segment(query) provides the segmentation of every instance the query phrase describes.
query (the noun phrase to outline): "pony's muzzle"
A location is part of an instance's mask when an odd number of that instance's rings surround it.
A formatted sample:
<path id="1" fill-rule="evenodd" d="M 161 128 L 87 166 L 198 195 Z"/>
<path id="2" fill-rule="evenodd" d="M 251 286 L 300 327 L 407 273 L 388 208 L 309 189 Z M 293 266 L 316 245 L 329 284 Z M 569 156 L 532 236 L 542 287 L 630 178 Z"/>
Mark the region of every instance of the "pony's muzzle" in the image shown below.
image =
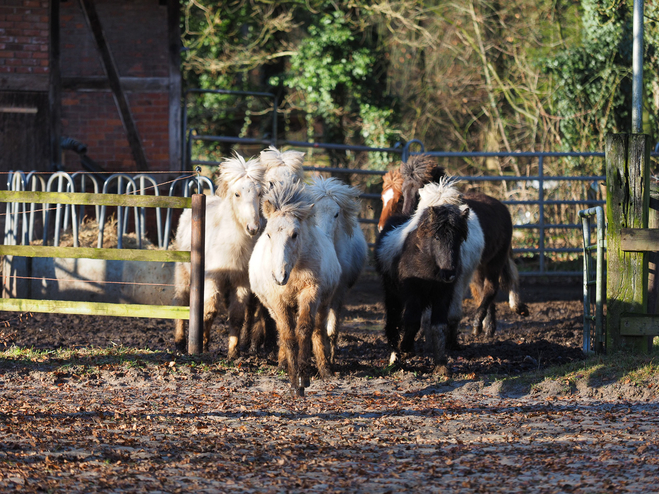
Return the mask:
<path id="1" fill-rule="evenodd" d="M 289 279 L 290 275 L 291 274 L 287 271 L 283 271 L 282 273 L 278 274 L 273 273 L 273 278 L 276 283 L 281 286 L 286 285 Z"/>
<path id="2" fill-rule="evenodd" d="M 248 224 L 246 225 L 246 229 L 249 235 L 253 236 L 257 234 L 259 232 L 260 228 L 260 224 L 259 223 L 255 223 L 253 224 Z"/>
<path id="3" fill-rule="evenodd" d="M 440 280 L 445 283 L 453 283 L 456 279 L 457 277 L 455 271 L 444 271 L 440 273 Z"/>

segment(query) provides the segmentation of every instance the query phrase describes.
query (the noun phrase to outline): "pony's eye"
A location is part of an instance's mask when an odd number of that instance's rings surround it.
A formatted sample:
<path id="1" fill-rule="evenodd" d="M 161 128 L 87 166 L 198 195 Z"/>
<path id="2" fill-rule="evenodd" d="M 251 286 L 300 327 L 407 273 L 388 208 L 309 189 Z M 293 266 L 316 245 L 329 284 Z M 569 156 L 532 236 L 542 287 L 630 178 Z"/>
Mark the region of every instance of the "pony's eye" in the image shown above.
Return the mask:
<path id="1" fill-rule="evenodd" d="M 334 218 L 338 218 L 339 214 L 338 211 L 334 216 Z"/>
<path id="2" fill-rule="evenodd" d="M 235 194 L 236 197 L 240 197 L 240 195 L 237 191 Z"/>
<path id="3" fill-rule="evenodd" d="M 297 238 L 298 234 L 299 233 L 295 232 L 292 234 L 292 238 L 295 239 Z"/>
<path id="4" fill-rule="evenodd" d="M 269 233 L 267 233 L 267 236 L 270 240 L 271 237 Z"/>

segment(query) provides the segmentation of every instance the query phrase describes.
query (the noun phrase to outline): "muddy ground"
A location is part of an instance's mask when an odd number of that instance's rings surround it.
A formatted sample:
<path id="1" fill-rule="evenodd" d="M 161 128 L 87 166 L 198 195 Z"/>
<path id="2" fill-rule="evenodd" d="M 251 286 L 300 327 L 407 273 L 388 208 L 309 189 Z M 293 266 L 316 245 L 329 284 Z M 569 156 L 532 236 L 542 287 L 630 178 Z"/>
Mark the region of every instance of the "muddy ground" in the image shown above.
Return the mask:
<path id="1" fill-rule="evenodd" d="M 314 379 L 305 399 L 292 399 L 285 376 L 266 353 L 227 363 L 223 321 L 216 321 L 210 354 L 197 359 L 173 353 L 172 321 L 35 314 L 31 317 L 11 318 L 9 327 L 0 328 L 0 348 L 80 349 L 69 357 L 42 354 L 13 356 L 10 349 L 0 356 L 0 490 L 31 492 L 310 492 L 656 492 L 659 408 L 655 382 L 646 385 L 584 380 L 576 382 L 541 381 L 517 387 L 500 378 L 584 358 L 581 351 L 582 310 L 580 284 L 563 282 L 548 285 L 524 280 L 523 295 L 532 310 L 528 319 L 512 314 L 503 301 L 498 304 L 499 329 L 492 341 L 476 340 L 469 334 L 467 321 L 474 308 L 470 300 L 465 301 L 466 315 L 460 338 L 461 350 L 450 353 L 451 381 L 431 375 L 429 359 L 421 352 L 398 369 L 387 368 L 389 352 L 384 341 L 382 296 L 377 278 L 366 276 L 350 294 L 334 378 L 326 381 Z M 116 356 L 92 357 L 85 348 L 116 348 Z"/>
<path id="2" fill-rule="evenodd" d="M 502 293 L 498 298 L 498 330 L 493 339 L 471 336 L 469 323 L 476 307 L 471 298 L 464 300 L 465 316 L 461 325 L 459 339 L 462 349 L 449 353 L 449 362 L 452 372 L 460 374 L 512 374 L 582 359 L 581 345 L 583 322 L 581 296 L 581 286 L 575 281 L 547 283 L 539 283 L 535 280 L 526 281 L 522 288 L 523 297 L 530 307 L 531 317 L 522 317 L 510 311 Z M 12 320 L 9 328 L 0 331 L 0 347 L 11 345 L 39 349 L 125 346 L 166 352 L 173 350 L 173 321 L 166 320 L 37 314 L 23 320 Z M 379 279 L 373 274 L 366 273 L 349 294 L 344 312 L 345 318 L 339 344 L 338 360 L 334 370 L 341 376 L 364 376 L 386 366 L 390 353 L 383 333 L 384 319 L 383 293 Z M 210 352 L 215 359 L 227 358 L 227 332 L 224 318 L 218 316 L 213 327 Z M 403 364 L 404 369 L 421 374 L 431 372 L 431 360 L 425 356 L 423 340 L 419 338 L 417 342 L 417 356 Z M 267 351 L 255 356 L 245 356 L 245 364 L 256 368 L 277 363 Z"/>

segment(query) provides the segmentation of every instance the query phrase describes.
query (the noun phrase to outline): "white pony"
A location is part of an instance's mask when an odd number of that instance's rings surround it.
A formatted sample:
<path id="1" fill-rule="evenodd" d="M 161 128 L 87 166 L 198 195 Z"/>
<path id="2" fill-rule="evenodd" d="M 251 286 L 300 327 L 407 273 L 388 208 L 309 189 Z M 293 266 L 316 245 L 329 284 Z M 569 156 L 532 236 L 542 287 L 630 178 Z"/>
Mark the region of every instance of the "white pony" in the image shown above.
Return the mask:
<path id="1" fill-rule="evenodd" d="M 419 189 L 420 200 L 414 215 L 393 229 L 383 231 L 376 245 L 375 254 L 377 268 L 385 280 L 397 279 L 397 263 L 404 248 L 406 239 L 410 233 L 416 230 L 426 208 L 448 204 L 456 206 L 463 210 L 468 209 L 463 200 L 463 196 L 454 186 L 458 181 L 450 177 L 442 177 L 438 183 L 432 182 Z M 462 317 L 462 308 L 464 296 L 474 273 L 479 264 L 485 245 L 484 234 L 478 218 L 473 212 L 468 217 L 468 236 L 460 248 L 460 254 L 462 269 L 454 283 L 454 293 L 448 311 L 448 334 L 457 334 L 458 325 Z M 438 353 L 439 341 L 447 336 L 437 334 L 438 329 L 430 324 L 430 309 L 425 309 L 421 325 L 426 330 L 431 330 L 429 335 L 436 356 Z M 393 342 L 394 333 L 397 339 L 398 328 L 389 327 L 390 323 L 388 316 L 385 331 L 393 349 L 389 364 L 395 363 L 399 357 Z"/>
<path id="2" fill-rule="evenodd" d="M 276 183 L 292 183 L 298 181 L 304 181 L 304 174 L 303 165 L 305 153 L 292 150 L 281 152 L 275 146 L 271 146 L 267 149 L 260 152 L 260 159 L 266 170 L 264 180 L 269 189 Z"/>
<path id="3" fill-rule="evenodd" d="M 314 215 L 318 226 L 333 242 L 342 270 L 340 282 L 330 306 L 328 318 L 327 331 L 330 342 L 330 362 L 334 363 L 342 309 L 345 296 L 349 289 L 355 284 L 363 269 L 366 260 L 368 246 L 358 222 L 358 215 L 361 209 L 361 205 L 358 198 L 360 194 L 359 190 L 346 184 L 335 178 L 315 178 L 308 189 L 314 203 Z"/>
<path id="4" fill-rule="evenodd" d="M 204 316 L 203 349 L 207 352 L 210 339 L 210 328 L 223 302 L 229 316 L 229 347 L 228 356 L 232 359 L 238 356 L 239 337 L 243 324 L 250 324 L 247 306 L 252 295 L 249 286 L 248 263 L 262 226 L 260 206 L 263 185 L 264 169 L 258 158 L 247 160 L 237 154 L 232 158 L 225 159 L 221 165 L 216 196 L 207 196 L 206 209 L 205 249 Z M 176 267 L 175 276 L 176 289 L 175 302 L 178 306 L 189 304 L 190 267 L 188 263 L 179 263 Z M 177 250 L 190 250 L 191 242 L 190 226 L 191 222 L 191 211 L 186 209 L 180 218 L 175 240 Z M 185 322 L 177 319 L 175 329 L 175 343 L 178 350 L 185 351 Z"/>
<path id="5" fill-rule="evenodd" d="M 260 152 L 260 160 L 265 169 L 264 179 L 265 189 L 269 190 L 275 183 L 282 184 L 300 182 L 304 180 L 303 164 L 305 153 L 292 150 L 280 152 L 274 145 Z M 268 312 L 257 300 L 255 304 L 253 324 L 246 324 L 241 335 L 241 343 L 248 344 L 252 353 L 256 353 L 261 345 L 267 349 L 276 347 L 276 329 L 274 321 L 269 317 Z M 265 219 L 262 219 L 263 227 L 265 227 Z"/>
<path id="6" fill-rule="evenodd" d="M 268 224 L 255 246 L 249 265 L 249 279 L 252 290 L 270 313 L 276 324 L 279 341 L 280 363 L 286 362 L 290 381 L 298 396 L 304 396 L 304 388 L 309 385 L 309 367 L 312 347 L 319 373 L 324 378 L 330 375 L 325 353 L 327 341 L 325 326 L 330 303 L 340 280 L 341 268 L 332 242 L 316 225 L 312 216 L 312 202 L 301 183 L 276 184 L 264 195 L 262 207 Z"/>

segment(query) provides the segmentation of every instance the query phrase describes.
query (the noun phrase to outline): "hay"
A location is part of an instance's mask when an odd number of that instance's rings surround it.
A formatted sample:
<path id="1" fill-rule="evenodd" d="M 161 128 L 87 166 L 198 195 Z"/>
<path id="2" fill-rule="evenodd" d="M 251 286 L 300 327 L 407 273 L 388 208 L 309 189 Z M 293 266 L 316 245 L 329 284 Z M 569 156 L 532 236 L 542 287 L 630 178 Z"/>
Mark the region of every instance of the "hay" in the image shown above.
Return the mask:
<path id="1" fill-rule="evenodd" d="M 78 236 L 79 246 L 84 247 L 96 248 L 98 241 L 98 224 L 96 220 L 84 217 L 79 228 Z M 117 218 L 113 215 L 105 223 L 103 238 L 103 248 L 117 248 Z M 138 249 L 138 244 L 137 235 L 133 232 L 122 236 L 122 247 L 126 249 Z M 68 230 L 60 235 L 60 241 L 59 246 L 64 247 L 73 247 L 73 236 L 72 231 Z M 159 249 L 148 238 L 142 238 L 142 249 L 155 250 Z M 43 245 L 43 239 L 31 241 L 31 245 Z"/>

